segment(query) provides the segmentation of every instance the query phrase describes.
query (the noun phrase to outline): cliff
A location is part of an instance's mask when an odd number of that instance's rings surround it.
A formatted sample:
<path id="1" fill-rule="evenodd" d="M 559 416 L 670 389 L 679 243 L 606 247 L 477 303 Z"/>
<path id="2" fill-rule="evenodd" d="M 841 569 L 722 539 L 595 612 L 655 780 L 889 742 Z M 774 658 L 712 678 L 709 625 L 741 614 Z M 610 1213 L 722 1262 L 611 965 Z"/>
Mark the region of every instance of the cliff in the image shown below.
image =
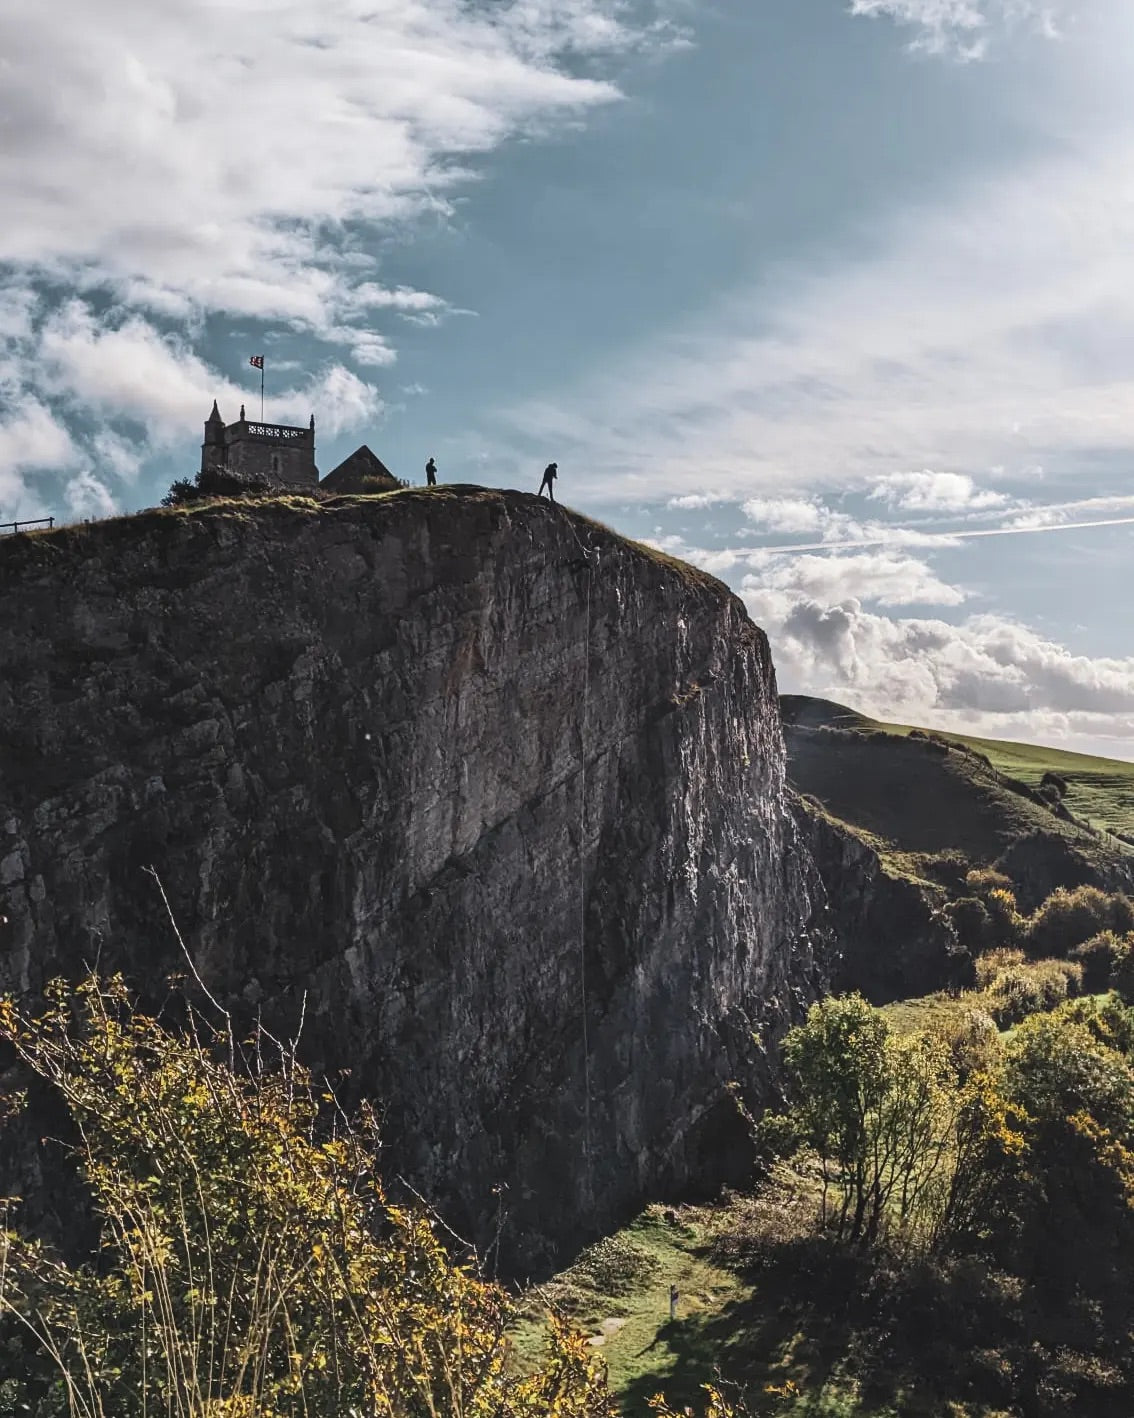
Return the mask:
<path id="1" fill-rule="evenodd" d="M 912 877 L 890 866 L 872 843 L 846 824 L 830 816 L 814 800 L 796 798 L 793 809 L 829 901 L 830 925 L 840 947 L 830 983 L 833 991 L 857 991 L 877 1005 L 968 984 L 973 965 L 941 910 L 947 893 L 937 884 Z"/>
<path id="2" fill-rule="evenodd" d="M 504 1257 L 531 1269 L 618 1223 L 644 1199 L 723 1177 L 737 1124 L 722 1085 L 736 1074 L 759 1077 L 750 1031 L 774 1034 L 817 988 L 816 883 L 787 802 L 775 681 L 766 640 L 722 584 L 526 495 L 453 487 L 318 504 L 297 497 L 155 514 L 0 543 L 0 916 L 0 984 L 24 992 L 97 960 L 159 998 L 166 974 L 184 967 L 149 866 L 157 869 L 201 979 L 225 1003 L 290 1029 L 306 1003 L 302 1052 L 386 1108 L 387 1172 L 404 1174 L 475 1240 L 488 1245 L 501 1222 Z"/>

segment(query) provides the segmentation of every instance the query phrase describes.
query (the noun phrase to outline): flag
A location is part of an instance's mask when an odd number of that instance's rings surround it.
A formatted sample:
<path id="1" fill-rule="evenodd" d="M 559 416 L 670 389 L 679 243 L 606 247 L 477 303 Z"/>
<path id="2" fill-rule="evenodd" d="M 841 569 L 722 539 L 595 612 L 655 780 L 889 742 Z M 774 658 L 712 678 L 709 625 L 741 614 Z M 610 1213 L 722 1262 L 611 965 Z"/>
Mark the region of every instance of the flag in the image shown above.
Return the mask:
<path id="1" fill-rule="evenodd" d="M 255 355 L 250 358 L 250 365 L 261 370 L 264 368 L 264 355 Z"/>

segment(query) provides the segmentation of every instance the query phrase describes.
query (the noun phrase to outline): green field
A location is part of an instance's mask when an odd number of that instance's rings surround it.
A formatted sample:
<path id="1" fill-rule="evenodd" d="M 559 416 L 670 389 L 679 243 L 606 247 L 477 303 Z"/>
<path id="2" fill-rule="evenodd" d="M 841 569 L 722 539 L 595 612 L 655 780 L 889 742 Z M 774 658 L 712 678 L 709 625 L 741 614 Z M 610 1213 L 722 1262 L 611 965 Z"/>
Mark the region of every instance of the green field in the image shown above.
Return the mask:
<path id="1" fill-rule="evenodd" d="M 959 743 L 987 756 L 998 771 L 1036 788 L 1046 772 L 1056 773 L 1067 781 L 1069 789 L 1066 800 L 1071 811 L 1095 826 L 1113 831 L 1134 833 L 1134 763 L 1085 755 L 1047 747 L 946 733 L 940 733 L 939 737 Z M 900 726 L 887 726 L 895 732 L 910 732 Z"/>

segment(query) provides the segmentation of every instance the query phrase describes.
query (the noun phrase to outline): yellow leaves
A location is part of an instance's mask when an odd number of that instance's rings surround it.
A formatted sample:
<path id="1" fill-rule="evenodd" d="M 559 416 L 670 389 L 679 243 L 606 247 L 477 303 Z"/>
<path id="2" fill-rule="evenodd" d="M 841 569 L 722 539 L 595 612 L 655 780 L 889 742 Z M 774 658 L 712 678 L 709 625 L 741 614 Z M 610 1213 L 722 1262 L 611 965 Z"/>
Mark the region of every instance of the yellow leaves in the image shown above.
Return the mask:
<path id="1" fill-rule="evenodd" d="M 771 1399 L 778 1399 L 786 1406 L 794 1406 L 796 1400 L 800 1398 L 801 1391 L 796 1383 L 790 1379 L 786 1379 L 782 1384 L 765 1384 L 764 1393 Z"/>
<path id="2" fill-rule="evenodd" d="M 1081 1110 L 1068 1117 L 1067 1122 L 1073 1133 L 1085 1140 L 1091 1147 L 1098 1163 L 1111 1172 L 1122 1189 L 1127 1206 L 1134 1210 L 1134 1152 L 1086 1110 Z"/>
<path id="3" fill-rule="evenodd" d="M 1019 1105 L 1008 1100 L 1001 1091 L 997 1078 L 989 1072 L 978 1072 L 971 1077 L 962 1094 L 962 1109 L 978 1136 L 1008 1158 L 1019 1158 L 1025 1153 L 1027 1146 L 1026 1126 L 1029 1121 L 1027 1115 Z"/>
<path id="4" fill-rule="evenodd" d="M 711 1384 L 704 1384 L 701 1389 L 707 1396 L 702 1418 L 739 1418 L 737 1409 L 725 1399 L 719 1388 Z M 676 1411 L 666 1401 L 663 1395 L 658 1392 L 648 1402 L 657 1418 L 694 1418 L 694 1411 L 691 1406 Z M 764 1391 L 771 1396 L 794 1396 L 798 1394 L 798 1388 L 789 1379 L 781 1389 L 768 1385 Z"/>
<path id="5" fill-rule="evenodd" d="M 122 983 L 91 980 L 74 992 L 55 986 L 44 1015 L 26 1019 L 10 1001 L 0 1008 L 0 1034 L 13 1040 L 28 1066 L 56 1087 L 81 1126 L 83 1172 L 105 1227 L 101 1252 L 73 1269 L 26 1244 L 6 1248 L 10 1284 L 0 1299 L 11 1307 L 24 1292 L 12 1272 L 37 1294 L 45 1346 L 54 1347 L 90 1411 L 123 1411 L 123 1394 L 140 1392 L 142 1358 L 153 1405 L 200 1418 L 267 1418 L 279 1413 L 331 1418 L 353 1411 L 395 1418 L 409 1411 L 480 1418 L 601 1418 L 614 1414 L 601 1360 L 579 1335 L 562 1326 L 552 1330 L 545 1370 L 521 1382 L 504 1375 L 511 1301 L 470 1266 L 451 1263 L 428 1217 L 388 1203 L 373 1166 L 378 1124 L 372 1111 L 344 1133 L 337 1107 L 289 1057 L 278 1058 L 277 1072 L 228 1068 L 228 1036 L 172 1034 L 150 1017 L 134 1012 Z M 319 1107 L 334 1107 L 335 1133 L 320 1140 Z M 105 1367 L 95 1356 L 113 1353 L 120 1368 Z"/>

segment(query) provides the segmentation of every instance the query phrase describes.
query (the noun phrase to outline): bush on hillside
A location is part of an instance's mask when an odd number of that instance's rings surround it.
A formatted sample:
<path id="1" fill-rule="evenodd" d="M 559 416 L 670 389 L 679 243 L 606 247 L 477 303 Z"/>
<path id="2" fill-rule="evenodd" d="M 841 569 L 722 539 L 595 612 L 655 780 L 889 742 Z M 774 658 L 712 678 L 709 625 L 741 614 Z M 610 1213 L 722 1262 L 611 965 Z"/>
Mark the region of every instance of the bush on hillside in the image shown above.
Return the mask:
<path id="1" fill-rule="evenodd" d="M 1125 1002 L 1134 1004 L 1134 934 L 1129 934 L 1122 938 L 1116 951 L 1111 970 L 1110 985 Z"/>
<path id="2" fill-rule="evenodd" d="M 954 928 L 959 944 L 973 955 L 978 955 L 992 948 L 997 944 L 996 931 L 991 913 L 983 901 L 975 896 L 966 896 L 950 902 L 944 907 L 944 913 Z"/>
<path id="3" fill-rule="evenodd" d="M 882 1015 L 858 995 L 826 999 L 812 1006 L 804 1023 L 791 1031 L 783 1043 L 783 1056 L 793 1102 L 789 1116 L 796 1135 L 819 1158 L 822 1180 L 819 1225 L 853 1246 L 871 1247 L 890 1235 L 914 1245 L 930 1245 L 946 1223 L 958 1153 L 950 1142 L 958 1111 L 957 1080 L 948 1048 L 942 1038 L 928 1033 L 894 1034 Z"/>
<path id="4" fill-rule="evenodd" d="M 993 1067 L 1000 1051 L 1000 1040 L 996 1022 L 986 1008 L 974 1006 L 955 1009 L 933 1030 L 948 1049 L 952 1067 L 959 1081 L 964 1083 L 975 1073 L 989 1070 Z M 980 997 L 962 996 L 961 1005 L 968 999 Z"/>
<path id="5" fill-rule="evenodd" d="M 1104 992 L 1112 986 L 1114 971 L 1119 959 L 1127 952 L 1134 937 L 1122 936 L 1111 930 L 1106 930 L 1073 948 L 1069 957 L 1082 965 L 1084 990 L 1091 994 Z"/>
<path id="6" fill-rule="evenodd" d="M 992 868 L 970 869 L 966 875 L 966 885 L 970 894 L 984 900 L 994 891 L 1012 893 L 1014 889 L 1012 881 L 1007 875 Z"/>
<path id="7" fill-rule="evenodd" d="M 1026 926 L 1026 921 L 1019 911 L 1014 893 L 1009 890 L 996 889 L 990 892 L 985 900 L 985 905 L 991 920 L 994 939 L 997 946 L 1004 947 L 1013 947 L 1022 939 Z"/>
<path id="8" fill-rule="evenodd" d="M 1007 876 L 992 869 L 969 870 L 966 877 L 966 886 L 972 897 L 980 901 L 984 906 L 988 916 L 987 924 L 980 922 L 985 938 L 984 949 L 1016 946 L 1026 925 L 1019 911 L 1012 882 Z"/>
<path id="9" fill-rule="evenodd" d="M 1033 915 L 1026 929 L 1026 944 L 1033 956 L 1065 956 L 1076 947 L 1105 931 L 1125 935 L 1134 929 L 1134 908 L 1123 894 L 1112 895 L 1092 886 L 1080 886 L 1072 890 L 1061 888 L 1052 893 Z"/>
<path id="10" fill-rule="evenodd" d="M 1001 949 L 990 953 L 976 962 L 977 981 L 982 991 L 981 1002 L 999 1027 L 1008 1028 L 1034 1014 L 1049 1011 L 1082 992 L 1084 971 L 1081 963 L 1058 959 L 1029 961 L 1021 951 Z"/>

